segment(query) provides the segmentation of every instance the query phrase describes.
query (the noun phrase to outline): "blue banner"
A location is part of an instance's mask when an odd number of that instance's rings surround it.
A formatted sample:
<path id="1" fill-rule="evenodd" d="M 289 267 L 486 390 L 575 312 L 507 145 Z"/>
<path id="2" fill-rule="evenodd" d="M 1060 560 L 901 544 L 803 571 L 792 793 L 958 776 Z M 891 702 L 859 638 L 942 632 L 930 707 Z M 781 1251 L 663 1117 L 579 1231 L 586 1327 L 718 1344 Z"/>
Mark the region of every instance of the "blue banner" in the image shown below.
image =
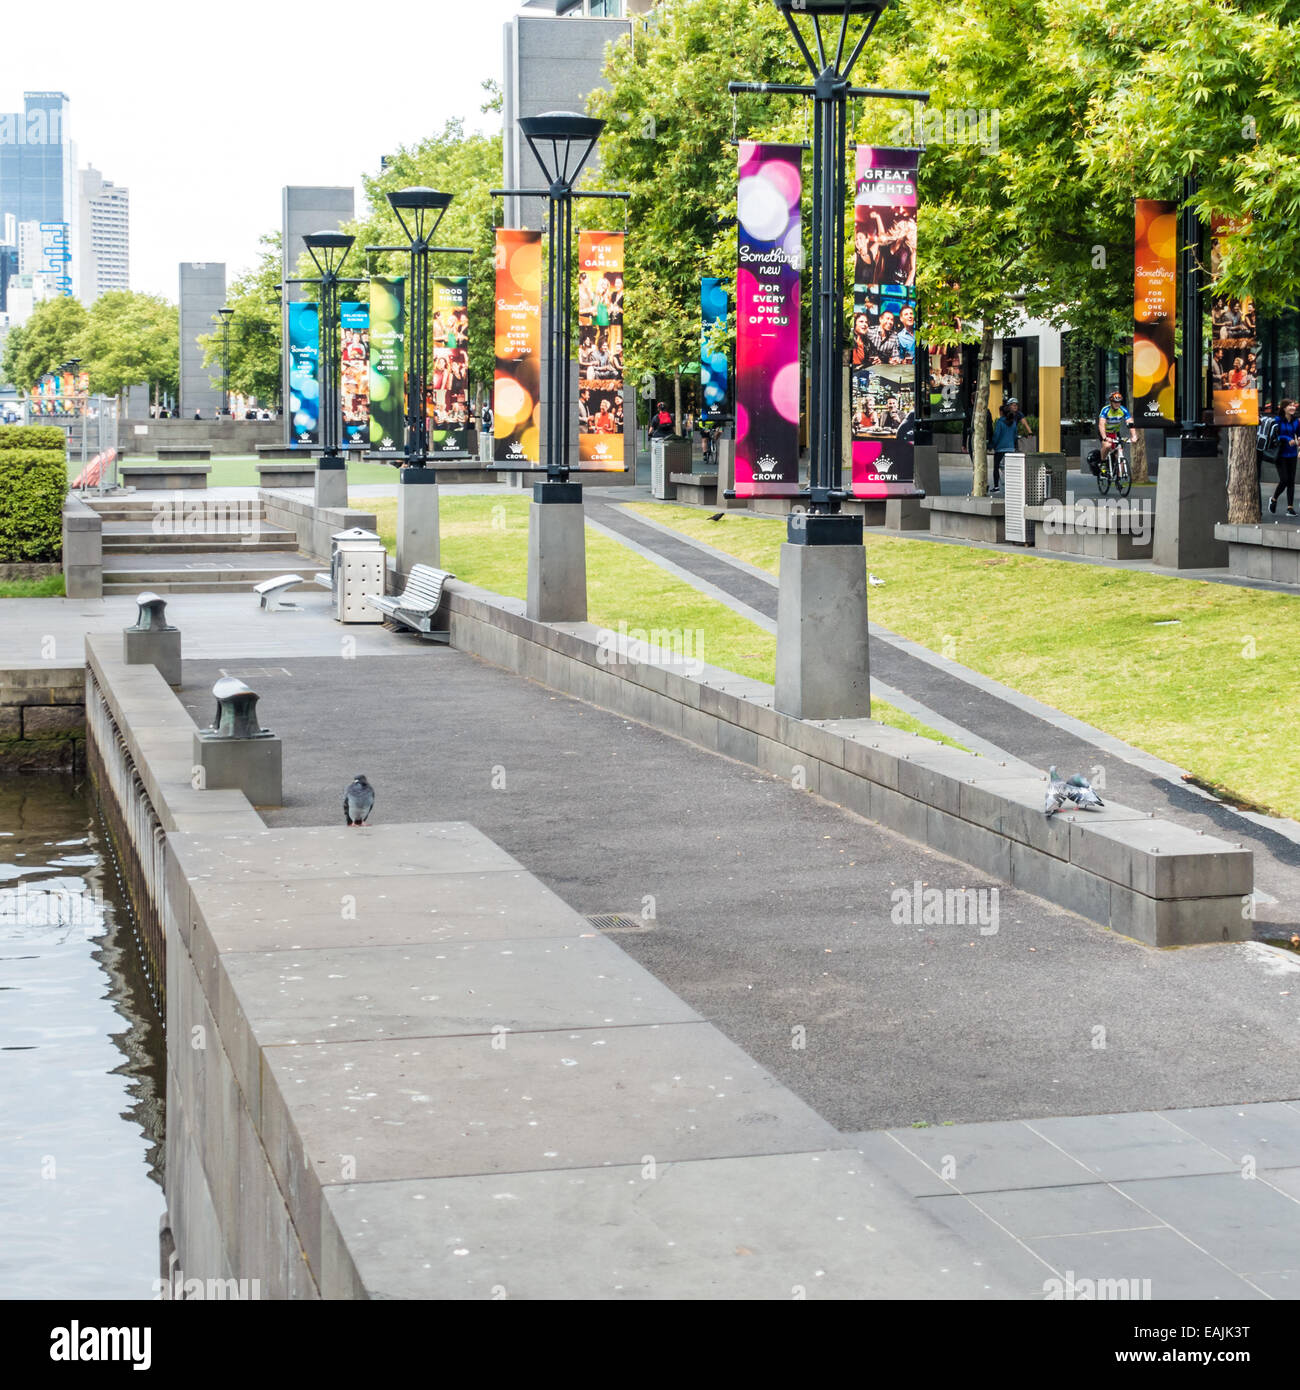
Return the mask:
<path id="1" fill-rule="evenodd" d="M 364 446 L 369 435 L 369 405 L 370 307 L 368 303 L 343 301 L 340 305 L 340 367 L 341 403 L 345 446 Z"/>
<path id="2" fill-rule="evenodd" d="M 721 341 L 726 325 L 729 309 L 729 297 L 723 281 L 716 278 L 702 278 L 701 283 L 701 350 L 700 354 L 703 419 L 717 419 L 725 414 L 728 394 L 729 362 Z"/>
<path id="3" fill-rule="evenodd" d="M 312 447 L 320 444 L 319 420 L 320 404 L 319 371 L 319 349 L 320 341 L 318 304 L 301 302 L 288 305 L 289 350 L 289 403 L 292 447 Z"/>

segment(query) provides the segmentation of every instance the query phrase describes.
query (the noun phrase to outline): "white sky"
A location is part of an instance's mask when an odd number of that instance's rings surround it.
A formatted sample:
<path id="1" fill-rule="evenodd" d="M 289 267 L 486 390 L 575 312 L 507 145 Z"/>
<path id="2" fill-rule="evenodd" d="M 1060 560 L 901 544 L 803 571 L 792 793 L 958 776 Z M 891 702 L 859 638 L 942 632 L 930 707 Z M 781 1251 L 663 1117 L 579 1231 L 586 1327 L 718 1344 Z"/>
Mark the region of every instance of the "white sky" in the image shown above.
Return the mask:
<path id="1" fill-rule="evenodd" d="M 502 24 L 521 9 L 519 0 L 350 0 L 224 0 L 209 6 L 186 0 L 121 0 L 110 6 L 83 0 L 62 0 L 55 13 L 32 10 L 6 15 L 9 42 L 0 58 L 0 111 L 21 111 L 23 91 L 62 90 L 70 99 L 70 129 L 81 168 L 92 163 L 108 180 L 130 188 L 130 286 L 177 300 L 180 261 L 225 261 L 228 282 L 255 261 L 260 233 L 278 228 L 283 185 L 355 185 L 358 212 L 364 207 L 360 175 L 378 170 L 381 155 L 418 141 L 458 114 L 473 129 L 489 130 L 500 117 L 480 114 L 483 78 L 502 79 Z"/>

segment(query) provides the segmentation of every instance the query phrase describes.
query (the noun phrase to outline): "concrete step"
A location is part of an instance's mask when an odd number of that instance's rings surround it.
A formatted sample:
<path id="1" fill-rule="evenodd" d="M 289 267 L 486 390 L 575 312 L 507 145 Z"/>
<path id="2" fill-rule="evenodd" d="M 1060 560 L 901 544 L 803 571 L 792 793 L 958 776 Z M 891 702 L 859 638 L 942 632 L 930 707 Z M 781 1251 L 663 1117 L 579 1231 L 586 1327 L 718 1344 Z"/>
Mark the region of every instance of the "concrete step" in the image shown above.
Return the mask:
<path id="1" fill-rule="evenodd" d="M 137 595 L 143 586 L 158 594 L 194 594 L 251 593 L 253 584 L 271 575 L 262 575 L 255 579 L 234 580 L 214 579 L 170 580 L 152 579 L 145 585 L 139 582 L 123 582 L 104 580 L 103 595 Z M 316 587 L 304 584 L 303 588 Z"/>
<path id="2" fill-rule="evenodd" d="M 246 553 L 258 551 L 283 552 L 294 548 L 296 538 L 293 533 L 276 528 L 268 528 L 243 536 L 229 532 L 183 533 L 172 535 L 144 530 L 104 531 L 102 540 L 104 552 L 122 552 L 146 554 L 201 553 Z"/>
<path id="3" fill-rule="evenodd" d="M 324 571 L 317 563 L 297 557 L 289 560 L 276 556 L 276 564 L 268 564 L 259 556 L 250 556 L 248 562 L 237 564 L 228 563 L 152 565 L 141 563 L 109 567 L 104 570 L 104 584 L 129 588 L 161 590 L 162 586 L 200 582 L 228 584 L 237 587 L 253 584 L 288 573 L 298 573 L 309 582 L 313 574 Z"/>

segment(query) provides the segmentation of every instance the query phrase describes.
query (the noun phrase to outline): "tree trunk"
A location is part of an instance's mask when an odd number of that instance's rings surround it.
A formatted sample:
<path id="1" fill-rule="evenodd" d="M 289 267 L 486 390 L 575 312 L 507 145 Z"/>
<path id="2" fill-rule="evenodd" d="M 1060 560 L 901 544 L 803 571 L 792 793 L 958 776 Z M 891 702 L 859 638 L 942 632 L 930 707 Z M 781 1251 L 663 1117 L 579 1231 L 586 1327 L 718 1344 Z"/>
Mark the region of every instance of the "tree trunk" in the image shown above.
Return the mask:
<path id="1" fill-rule="evenodd" d="M 1253 524 L 1261 521 L 1260 493 L 1255 456 L 1255 428 L 1248 426 L 1233 426 L 1228 428 L 1228 524 Z"/>
<path id="2" fill-rule="evenodd" d="M 983 497 L 988 494 L 987 417 L 991 378 L 991 368 L 994 334 L 992 326 L 986 323 L 982 331 L 976 385 L 971 424 L 971 452 L 973 465 L 972 496 Z"/>
<path id="3" fill-rule="evenodd" d="M 678 436 L 682 434 L 681 377 L 681 370 L 678 366 L 674 372 L 674 434 Z"/>
<path id="4" fill-rule="evenodd" d="M 1131 476 L 1133 485 L 1143 485 L 1149 483 L 1149 474 L 1146 447 L 1146 431 L 1139 427 L 1136 432 L 1136 442 L 1131 445 Z"/>

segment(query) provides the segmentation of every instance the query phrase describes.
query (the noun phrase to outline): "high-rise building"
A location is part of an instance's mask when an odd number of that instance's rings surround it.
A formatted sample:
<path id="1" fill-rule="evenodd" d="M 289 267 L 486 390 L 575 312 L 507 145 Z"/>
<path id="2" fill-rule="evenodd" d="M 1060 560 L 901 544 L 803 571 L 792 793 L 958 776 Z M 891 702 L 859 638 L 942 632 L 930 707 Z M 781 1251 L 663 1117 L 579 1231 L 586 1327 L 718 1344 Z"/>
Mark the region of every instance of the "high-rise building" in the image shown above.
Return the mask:
<path id="1" fill-rule="evenodd" d="M 108 181 L 91 165 L 79 172 L 79 293 L 83 303 L 89 306 L 104 292 L 129 289 L 129 191 Z"/>
<path id="2" fill-rule="evenodd" d="M 0 114 L 0 217 L 10 212 L 19 223 L 75 223 L 76 215 L 75 149 L 69 135 L 68 98 L 61 92 L 24 92 L 24 112 Z"/>

